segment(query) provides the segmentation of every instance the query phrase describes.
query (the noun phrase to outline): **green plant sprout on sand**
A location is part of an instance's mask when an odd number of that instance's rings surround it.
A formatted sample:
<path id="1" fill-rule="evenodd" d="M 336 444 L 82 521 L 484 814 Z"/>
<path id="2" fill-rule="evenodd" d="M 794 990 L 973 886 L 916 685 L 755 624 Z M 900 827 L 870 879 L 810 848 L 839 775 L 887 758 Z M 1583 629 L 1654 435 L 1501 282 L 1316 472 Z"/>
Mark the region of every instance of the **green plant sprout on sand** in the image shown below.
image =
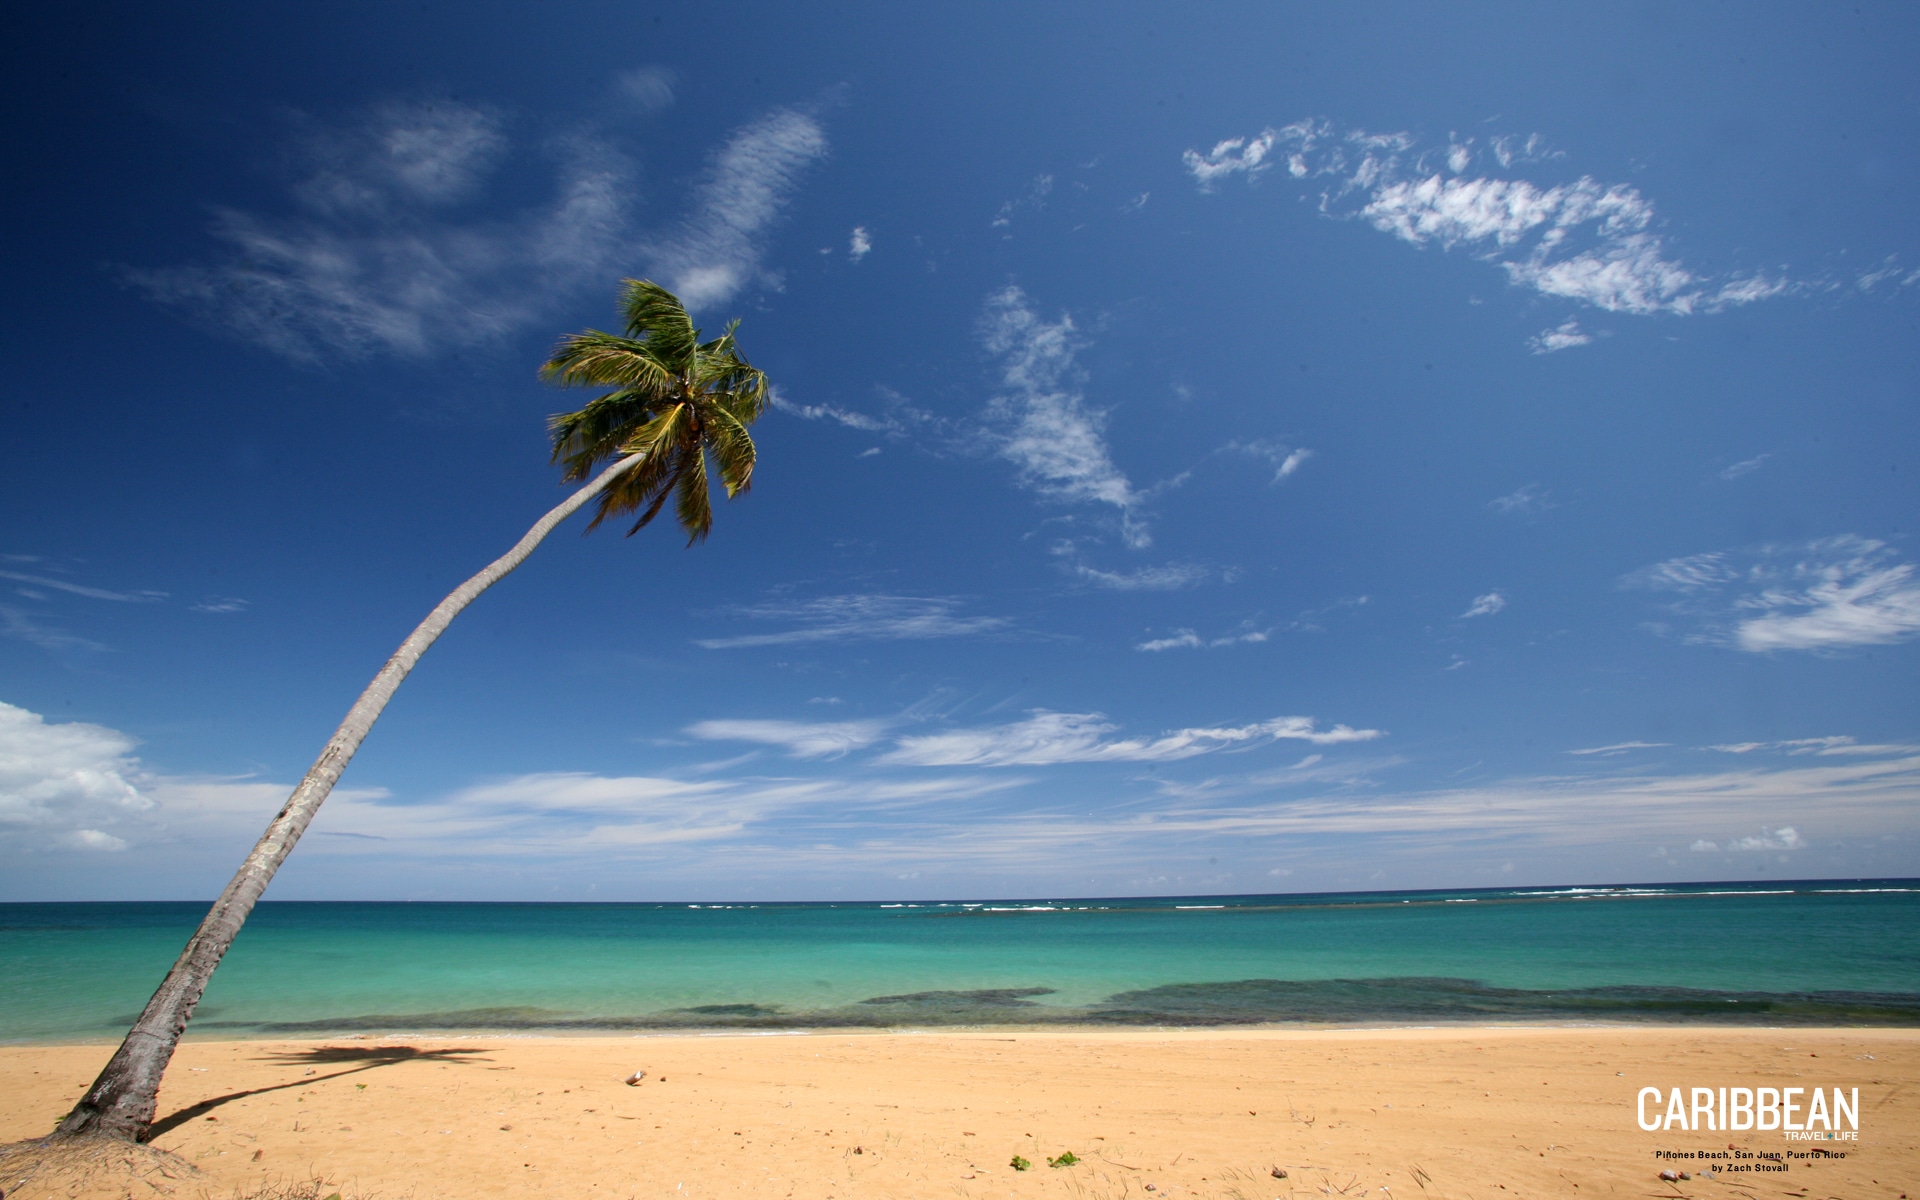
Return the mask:
<path id="1" fill-rule="evenodd" d="M 1047 1159 L 1048 1166 L 1052 1168 L 1070 1167 L 1081 1160 L 1072 1151 L 1066 1151 L 1056 1157 L 1051 1157 Z"/>
<path id="2" fill-rule="evenodd" d="M 1030 1169 L 1032 1165 L 1030 1161 L 1017 1154 L 1012 1157 L 1009 1165 L 1016 1171 L 1026 1171 Z"/>

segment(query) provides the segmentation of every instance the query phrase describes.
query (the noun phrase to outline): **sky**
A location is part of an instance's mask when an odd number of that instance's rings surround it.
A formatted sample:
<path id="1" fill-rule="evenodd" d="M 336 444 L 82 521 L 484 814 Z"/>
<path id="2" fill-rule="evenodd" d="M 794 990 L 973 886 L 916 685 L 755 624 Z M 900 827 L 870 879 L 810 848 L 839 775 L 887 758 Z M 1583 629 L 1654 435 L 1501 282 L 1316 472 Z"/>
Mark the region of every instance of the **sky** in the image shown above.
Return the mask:
<path id="1" fill-rule="evenodd" d="M 383 660 L 430 607 L 564 497 L 543 420 L 585 401 L 536 377 L 556 337 L 612 323 L 623 278 L 673 287 L 711 334 L 738 317 L 742 352 L 774 382 L 754 484 L 693 548 L 665 521 L 632 537 L 576 519 L 461 617 L 406 683 L 268 894 L 270 899 L 801 900 L 1234 893 L 1920 875 L 1920 207 L 1920 14 L 1907 4 L 1056 5 L 446 4 L 46 6 L 18 18 L 1 54 L 9 183 L 0 233 L 0 900 L 191 899 L 214 895 Z"/>

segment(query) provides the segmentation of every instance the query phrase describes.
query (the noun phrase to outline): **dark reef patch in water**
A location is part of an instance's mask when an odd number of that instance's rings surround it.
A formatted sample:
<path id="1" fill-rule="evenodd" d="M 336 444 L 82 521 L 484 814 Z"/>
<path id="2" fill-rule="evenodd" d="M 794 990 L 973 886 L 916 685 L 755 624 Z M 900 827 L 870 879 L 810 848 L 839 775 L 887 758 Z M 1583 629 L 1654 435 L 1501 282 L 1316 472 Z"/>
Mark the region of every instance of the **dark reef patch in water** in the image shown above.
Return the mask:
<path id="1" fill-rule="evenodd" d="M 783 1010 L 778 1006 L 768 1006 L 756 1004 L 744 1003 L 740 1004 L 714 1004 L 694 1006 L 672 1010 L 673 1012 L 712 1017 L 760 1017 L 776 1015 Z"/>
<path id="2" fill-rule="evenodd" d="M 1331 1025 L 1386 1022 L 1457 1023 L 1585 1020 L 1589 1021 L 1796 1025 L 1920 1025 L 1920 993 L 1841 992 L 1771 993 L 1628 986 L 1554 990 L 1499 988 L 1464 979 L 1401 977 L 1299 981 L 1260 979 L 1171 985 L 1125 992 L 1087 1006 L 1043 1005 L 1027 998 L 1055 992 L 1045 987 L 933 991 L 874 997 L 849 1005 L 801 1011 L 751 1003 L 711 1004 L 638 1015 L 586 1015 L 530 1006 L 485 1008 L 409 1014 L 379 1014 L 281 1022 L 212 1021 L 195 1024 L 195 1030 L 245 1030 L 263 1034 L 319 1034 L 362 1031 L 515 1030 L 562 1032 L 880 1028 L 907 1026 L 1220 1026 L 1276 1024 Z"/>
<path id="3" fill-rule="evenodd" d="M 1345 1023 L 1382 1020 L 1455 1022 L 1566 1019 L 1792 1024 L 1920 1024 L 1920 994 L 1857 992 L 1766 993 L 1661 987 L 1625 986 L 1551 990 L 1499 988 L 1464 979 L 1405 977 L 1346 980 L 1289 981 L 1265 979 L 1174 985 L 1121 993 L 1085 1010 L 1081 1019 L 1093 1023 L 1199 1025 L 1274 1023 Z"/>
<path id="4" fill-rule="evenodd" d="M 1037 1007 L 1025 997 L 1054 994 L 1056 989 L 1043 987 L 963 990 L 938 990 L 874 997 L 859 1001 L 863 1005 L 908 1005 L 950 1008 L 971 1005 L 1004 1006 L 1026 1008 Z"/>

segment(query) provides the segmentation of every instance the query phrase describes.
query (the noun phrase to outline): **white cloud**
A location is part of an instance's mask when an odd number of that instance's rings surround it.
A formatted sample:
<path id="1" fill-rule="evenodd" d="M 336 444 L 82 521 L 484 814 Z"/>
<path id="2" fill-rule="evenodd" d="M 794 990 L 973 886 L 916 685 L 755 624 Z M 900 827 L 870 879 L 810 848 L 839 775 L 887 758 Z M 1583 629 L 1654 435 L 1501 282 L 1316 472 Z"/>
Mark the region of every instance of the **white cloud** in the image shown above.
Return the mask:
<path id="1" fill-rule="evenodd" d="M 1596 747 L 1577 749 L 1567 751 L 1569 755 L 1584 756 L 1592 755 L 1613 756 L 1632 750 L 1667 747 L 1670 743 L 1653 743 L 1641 741 L 1631 741 Z"/>
<path id="2" fill-rule="evenodd" d="M 1760 750 L 1780 751 L 1792 755 L 1835 755 L 1886 752 L 1886 747 L 1862 747 L 1853 736 L 1833 736 L 1792 739 L 1764 742 L 1749 742 L 1711 745 L 1708 749 L 1724 753 L 1745 754 Z"/>
<path id="3" fill-rule="evenodd" d="M 1213 569 L 1198 565 L 1173 563 L 1160 566 L 1150 566 L 1122 572 L 1100 570 L 1083 564 L 1074 564 L 1071 569 L 1075 577 L 1093 586 L 1120 591 L 1171 591 L 1196 586 L 1209 580 L 1214 574 Z"/>
<path id="4" fill-rule="evenodd" d="M 1503 593 L 1496 589 L 1475 598 L 1467 610 L 1461 614 L 1462 619 L 1493 615 L 1507 607 L 1508 602 Z"/>
<path id="5" fill-rule="evenodd" d="M 852 231 L 850 238 L 849 251 L 849 259 L 857 264 L 872 250 L 871 240 L 868 230 L 863 226 L 856 226 Z"/>
<path id="6" fill-rule="evenodd" d="M 1193 629 L 1180 629 L 1167 637 L 1145 641 L 1136 645 L 1137 650 L 1149 652 L 1159 652 L 1172 649 L 1205 647 L 1207 643 Z"/>
<path id="7" fill-rule="evenodd" d="M 1630 184 L 1603 184 L 1587 176 L 1552 186 L 1521 179 L 1466 174 L 1479 154 L 1470 140 L 1422 150 L 1410 134 L 1342 130 L 1323 120 L 1305 120 L 1255 137 L 1224 140 L 1205 156 L 1189 149 L 1182 158 L 1202 191 L 1211 191 L 1232 174 L 1258 175 L 1282 158 L 1294 179 L 1325 181 L 1320 211 L 1336 218 L 1357 219 L 1415 247 L 1462 248 L 1501 268 L 1514 285 L 1609 312 L 1683 315 L 1754 302 L 1786 291 L 1786 283 L 1757 276 L 1711 279 L 1694 273 L 1672 257 L 1657 232 L 1654 206 Z M 1486 148 L 1501 170 L 1551 157 L 1535 136 L 1523 143 L 1497 138 Z M 1535 352 L 1549 352 L 1591 340 L 1570 322 L 1533 339 Z"/>
<path id="8" fill-rule="evenodd" d="M 852 751 L 872 744 L 884 735 L 888 722 L 873 720 L 834 722 L 802 722 L 782 720 L 717 719 L 698 722 L 686 728 L 689 735 L 706 740 L 744 741 L 779 747 L 800 758 L 840 758 Z"/>
<path id="9" fill-rule="evenodd" d="M 1529 345 L 1535 355 L 1551 353 L 1592 343 L 1592 336 L 1582 331 L 1577 321 L 1569 319 L 1555 328 L 1543 331 L 1530 340 Z"/>
<path id="10" fill-rule="evenodd" d="M 210 596 L 190 606 L 192 611 L 214 614 L 230 614 L 246 611 L 250 606 L 250 602 L 242 598 Z"/>
<path id="11" fill-rule="evenodd" d="M 1275 470 L 1271 482 L 1276 484 L 1295 474 L 1314 453 L 1311 449 L 1290 446 L 1267 440 L 1242 441 L 1234 440 L 1219 448 L 1216 453 L 1235 452 L 1266 460 Z M 1184 389 L 1179 389 L 1183 399 L 1187 398 Z"/>
<path id="12" fill-rule="evenodd" d="M 1191 149 L 1184 152 L 1183 161 L 1203 190 L 1212 190 L 1220 180 L 1238 173 L 1256 176 L 1270 168 L 1272 163 L 1267 160 L 1274 147 L 1275 131 L 1269 130 L 1254 138 L 1234 138 L 1220 141 L 1204 156 Z"/>
<path id="13" fill-rule="evenodd" d="M 1920 586 L 1913 563 L 1900 561 L 1884 543 L 1850 534 L 1794 546 L 1771 546 L 1748 552 L 1714 552 L 1669 560 L 1635 572 L 1622 585 L 1678 593 L 1675 611 L 1699 620 L 1701 628 L 1688 639 L 1758 653 L 1793 650 L 1832 650 L 1900 642 L 1920 634 Z"/>
<path id="14" fill-rule="evenodd" d="M 982 342 L 1000 361 L 1002 388 L 988 407 L 1000 453 L 1017 467 L 1020 484 L 1050 498 L 1070 503 L 1100 503 L 1119 509 L 1130 545 L 1145 546 L 1150 540 L 1146 530 L 1133 519 L 1141 498 L 1111 458 L 1104 436 L 1105 414 L 1089 406 L 1079 388 L 1082 374 L 1074 360 L 1081 342 L 1069 316 L 1051 324 L 1041 320 L 1020 288 L 1011 286 L 988 297 L 981 326 Z"/>
<path id="15" fill-rule="evenodd" d="M 772 282 L 760 269 L 764 240 L 806 168 L 827 152 L 827 137 L 818 121 L 801 111 L 782 109 L 736 132 L 717 155 L 697 190 L 694 212 L 654 254 L 655 270 L 692 310 L 727 303 L 751 284 Z"/>
<path id="16" fill-rule="evenodd" d="M 1272 630 L 1253 628 L 1250 622 L 1243 625 L 1238 632 L 1204 639 L 1191 629 L 1178 629 L 1166 637 L 1144 641 L 1136 644 L 1135 648 L 1140 651 L 1153 652 L 1187 648 L 1222 648 L 1236 645 L 1264 643 L 1269 640 Z"/>
<path id="17" fill-rule="evenodd" d="M 605 286 L 617 269 L 605 264 L 632 257 L 627 231 L 630 169 L 613 149 L 577 138 L 566 149 L 547 204 L 500 219 L 459 211 L 497 171 L 510 149 L 504 121 L 480 106 L 444 102 L 385 105 L 353 127 L 319 132 L 306 149 L 308 174 L 290 189 L 299 215 L 272 217 L 219 208 L 211 232 L 227 253 L 215 263 L 129 271 L 126 277 L 151 297 L 297 361 L 385 353 L 421 357 L 448 347 L 474 345 L 547 317 L 560 301 L 590 283 Z"/>
<path id="18" fill-rule="evenodd" d="M 1503 515 L 1531 515 L 1556 507 L 1549 493 L 1537 484 L 1528 484 L 1507 495 L 1496 498 L 1488 503 L 1488 507 Z"/>
<path id="19" fill-rule="evenodd" d="M 1609 774 L 1512 779 L 1464 789 L 1384 792 L 1371 776 L 1396 758 L 1329 764 L 1311 753 L 1294 766 L 1197 780 L 1163 768 L 1155 778 L 1106 783 L 1097 815 L 1052 772 L 1007 770 L 1010 763 L 1234 763 L 1218 755 L 1291 737 L 1320 744 L 1377 738 L 1372 730 L 1318 729 L 1304 718 L 1124 739 L 1100 714 L 1037 714 L 1013 724 L 968 732 L 963 741 L 898 739 L 898 771 L 829 768 L 818 777 L 670 778 L 551 770 L 487 780 L 426 800 L 392 797 L 377 789 L 336 789 L 277 887 L 296 895 L 391 897 L 397 877 L 486 897 L 531 879 L 530 899 L 557 883 L 584 895 L 585 880 L 633 880 L 639 862 L 655 896 L 737 895 L 741 886 L 821 881 L 898 896 L 896 880 L 920 872 L 949 895 L 953 879 L 1029 878 L 1057 886 L 1116 871 L 1163 879 L 1169 854 L 1244 854 L 1243 876 L 1258 875 L 1260 862 L 1295 862 L 1299 872 L 1387 870 L 1413 877 L 1438 855 L 1453 863 L 1524 861 L 1551 871 L 1632 870 L 1652 846 L 1688 846 L 1696 853 L 1811 854 L 1920 835 L 1920 747 L 1819 738 L 1782 742 L 1782 762 L 1742 759 L 1735 770 L 1664 774 Z M 39 807 L 52 816 L 0 824 L 8 871 L 39 861 L 72 874 L 70 854 L 109 857 L 114 881 L 146 870 L 146 895 L 176 894 L 188 859 L 216 886 L 289 791 L 283 782 L 148 776 L 131 757 L 132 738 L 94 725 L 49 723 L 21 710 L 0 708 L 0 789 L 9 804 L 27 787 L 79 798 Z M 114 772 L 147 806 L 69 786 L 75 770 Z M 1819 847 L 1798 831 L 1810 811 L 1819 814 Z M 1706 838 L 1701 830 L 1750 831 Z"/>
<path id="20" fill-rule="evenodd" d="M 830 404 L 804 405 L 789 401 L 778 387 L 770 388 L 770 406 L 776 410 L 807 420 L 831 420 L 848 427 L 870 432 L 888 432 L 898 430 L 897 422 L 841 408 Z"/>
<path id="21" fill-rule="evenodd" d="M 1279 740 L 1301 740 L 1320 745 L 1369 740 L 1383 735 L 1378 730 L 1355 730 L 1344 725 L 1318 731 L 1312 718 L 1286 717 L 1241 727 L 1181 729 L 1154 739 L 1111 740 L 1106 737 L 1118 729 L 1100 713 L 1074 714 L 1035 710 L 1027 720 L 1008 725 L 901 738 L 879 761 L 887 764 L 925 766 L 1010 766 L 1100 762 L 1165 762 L 1185 759 L 1224 749 L 1249 747 Z"/>
<path id="22" fill-rule="evenodd" d="M 75 849 L 122 849 L 125 842 L 102 829 L 152 807 L 154 802 L 131 781 L 138 771 L 133 740 L 118 731 L 82 722 L 48 723 L 39 714 L 0 702 L 0 831 L 52 841 Z"/>
<path id="23" fill-rule="evenodd" d="M 1887 256 L 1876 269 L 1860 273 L 1855 280 L 1855 285 L 1861 292 L 1871 292 L 1883 284 L 1891 283 L 1895 290 L 1920 283 L 1920 270 L 1910 270 L 1899 264 L 1898 256 Z"/>
<path id="24" fill-rule="evenodd" d="M 1710 552 L 1664 561 L 1631 574 L 1623 581 L 1623 585 L 1693 594 L 1739 579 L 1741 574 L 1728 566 L 1732 556 L 1725 552 Z"/>
<path id="25" fill-rule="evenodd" d="M 1793 826 L 1784 826 L 1774 830 L 1763 829 L 1761 835 L 1743 837 L 1728 843 L 1727 850 L 1736 852 L 1792 850 L 1803 849 L 1808 845 Z"/>
<path id="26" fill-rule="evenodd" d="M 733 614 L 751 620 L 789 623 L 793 628 L 765 634 L 745 634 L 699 640 L 697 644 L 708 649 L 718 649 L 860 640 L 915 640 L 983 635 L 1003 630 L 1011 624 L 1006 618 L 958 616 L 963 601 L 954 598 L 901 596 L 881 594 L 857 594 L 747 606 L 732 610 Z"/>
<path id="27" fill-rule="evenodd" d="M 1302 448 L 1293 450 L 1280 464 L 1274 477 L 1274 481 L 1278 482 L 1287 478 L 1300 468 L 1308 458 L 1312 456 L 1314 452 L 1309 449 Z"/>
<path id="28" fill-rule="evenodd" d="M 1732 481 L 1759 470 L 1772 455 L 1771 453 L 1763 453 L 1752 458 L 1735 463 L 1718 472 L 1718 478 L 1727 481 Z"/>

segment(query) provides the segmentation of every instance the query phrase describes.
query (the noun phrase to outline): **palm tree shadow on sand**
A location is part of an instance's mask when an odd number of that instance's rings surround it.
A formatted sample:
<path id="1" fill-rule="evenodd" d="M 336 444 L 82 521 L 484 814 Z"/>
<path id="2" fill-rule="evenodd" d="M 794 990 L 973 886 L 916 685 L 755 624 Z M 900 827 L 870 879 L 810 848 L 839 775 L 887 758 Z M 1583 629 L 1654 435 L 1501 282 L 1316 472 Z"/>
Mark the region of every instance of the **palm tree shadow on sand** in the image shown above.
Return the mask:
<path id="1" fill-rule="evenodd" d="M 48 1195 L 69 1193 L 75 1185 L 128 1184 L 139 1181 L 150 1192 L 165 1195 L 186 1187 L 199 1172 L 191 1163 L 159 1147 L 110 1139 L 61 1140 L 49 1137 L 0 1146 L 0 1196 L 9 1196 L 30 1183 L 41 1184 Z M 276 1091 L 308 1086 L 365 1071 L 412 1062 L 475 1063 L 492 1061 L 481 1048 L 426 1048 L 398 1044 L 366 1046 L 319 1046 L 258 1056 L 254 1061 L 315 1070 L 286 1082 L 211 1097 L 167 1115 L 150 1126 L 149 1138 L 157 1138 L 234 1101 Z M 321 1075 L 318 1070 L 325 1067 L 342 1067 Z"/>
<path id="2" fill-rule="evenodd" d="M 257 1095 L 323 1082 L 368 1070 L 410 1062 L 485 1062 L 480 1049 L 424 1049 L 408 1045 L 384 1045 L 365 1047 L 323 1046 L 262 1056 L 254 1061 L 267 1061 L 278 1065 L 318 1067 L 353 1064 L 327 1074 L 308 1074 L 289 1082 L 211 1097 L 159 1119 L 151 1127 L 150 1138 L 156 1138 L 234 1101 Z"/>

